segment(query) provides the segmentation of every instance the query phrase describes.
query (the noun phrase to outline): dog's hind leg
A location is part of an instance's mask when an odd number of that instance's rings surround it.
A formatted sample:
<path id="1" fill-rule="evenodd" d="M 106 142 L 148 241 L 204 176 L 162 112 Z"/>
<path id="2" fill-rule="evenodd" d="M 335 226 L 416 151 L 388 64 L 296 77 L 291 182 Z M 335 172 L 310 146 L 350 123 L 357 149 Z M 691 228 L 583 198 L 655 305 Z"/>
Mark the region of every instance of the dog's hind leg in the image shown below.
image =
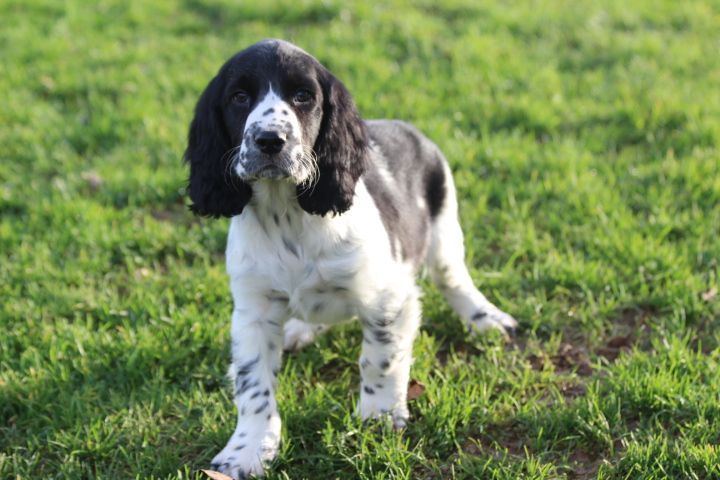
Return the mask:
<path id="1" fill-rule="evenodd" d="M 388 415 L 396 429 L 405 427 L 409 414 L 407 403 L 407 391 L 412 361 L 412 347 L 420 322 L 421 311 L 418 291 L 412 278 L 408 278 L 404 285 L 396 284 L 393 289 L 386 290 L 378 295 L 378 300 L 359 313 L 363 328 L 363 340 L 360 360 L 361 388 L 358 406 L 362 419 L 378 418 Z"/>
<path id="2" fill-rule="evenodd" d="M 463 234 L 458 219 L 456 194 L 449 168 L 445 176 L 447 193 L 443 206 L 433 223 L 432 242 L 428 255 L 427 262 L 432 279 L 442 292 L 450 305 L 470 328 L 479 331 L 494 329 L 500 330 L 505 334 L 514 334 L 517 324 L 515 319 L 492 304 L 475 286 L 465 264 Z"/>

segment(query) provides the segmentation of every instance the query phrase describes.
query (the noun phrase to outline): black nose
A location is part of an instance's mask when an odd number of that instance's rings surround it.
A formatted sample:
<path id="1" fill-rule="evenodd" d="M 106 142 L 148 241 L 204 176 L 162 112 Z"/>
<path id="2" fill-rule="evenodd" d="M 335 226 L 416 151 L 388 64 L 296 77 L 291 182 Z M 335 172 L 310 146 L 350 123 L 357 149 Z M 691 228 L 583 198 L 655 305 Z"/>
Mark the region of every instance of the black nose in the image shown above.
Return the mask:
<path id="1" fill-rule="evenodd" d="M 284 133 L 275 131 L 262 131 L 257 134 L 254 140 L 261 152 L 268 154 L 274 154 L 280 152 L 286 142 L 287 137 Z"/>

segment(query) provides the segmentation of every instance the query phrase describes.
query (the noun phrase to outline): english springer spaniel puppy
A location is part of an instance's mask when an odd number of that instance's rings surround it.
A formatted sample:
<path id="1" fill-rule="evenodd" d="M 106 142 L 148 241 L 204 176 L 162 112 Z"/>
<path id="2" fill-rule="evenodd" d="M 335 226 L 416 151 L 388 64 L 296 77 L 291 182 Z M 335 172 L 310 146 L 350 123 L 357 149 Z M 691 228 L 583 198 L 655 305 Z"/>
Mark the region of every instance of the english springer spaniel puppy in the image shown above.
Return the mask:
<path id="1" fill-rule="evenodd" d="M 413 343 L 422 316 L 415 276 L 424 265 L 455 311 L 471 329 L 513 331 L 517 321 L 493 305 L 476 289 L 464 263 L 463 235 L 458 220 L 455 190 L 449 166 L 437 147 L 409 124 L 393 120 L 363 121 L 344 85 L 314 58 L 296 46 L 280 40 L 264 40 L 236 54 L 225 63 L 199 99 L 190 128 L 185 160 L 190 164 L 189 194 L 195 214 L 213 217 L 231 217 L 225 258 L 234 303 L 231 331 L 232 360 L 230 370 L 238 413 L 237 425 L 225 448 L 212 459 L 213 468 L 236 478 L 263 474 L 265 465 L 276 456 L 282 426 L 274 393 L 283 349 L 298 348 L 313 341 L 313 337 L 328 326 L 357 317 L 363 328 L 362 352 L 359 361 L 361 380 L 358 413 L 364 419 L 386 417 L 401 429 L 409 417 L 406 402 Z"/>

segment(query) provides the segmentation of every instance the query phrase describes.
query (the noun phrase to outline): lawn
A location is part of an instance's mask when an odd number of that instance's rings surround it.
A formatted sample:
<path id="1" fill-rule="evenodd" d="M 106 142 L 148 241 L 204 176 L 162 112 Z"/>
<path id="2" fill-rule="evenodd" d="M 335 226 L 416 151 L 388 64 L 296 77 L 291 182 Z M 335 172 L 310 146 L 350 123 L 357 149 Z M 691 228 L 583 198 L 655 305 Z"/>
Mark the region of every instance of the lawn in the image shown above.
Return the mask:
<path id="1" fill-rule="evenodd" d="M 520 333 L 511 343 L 492 335 L 469 339 L 436 288 L 422 278 L 424 317 L 411 376 L 427 387 L 410 405 L 412 422 L 404 432 L 384 431 L 381 425 L 363 425 L 352 415 L 358 396 L 359 326 L 338 327 L 301 352 L 285 355 L 278 394 L 283 425 L 283 447 L 267 478 L 457 479 L 705 479 L 720 478 L 720 7 L 719 1 L 591 1 L 481 2 L 474 0 L 369 2 L 336 0 L 238 1 L 234 0 L 0 0 L 0 479 L 198 478 L 233 430 L 236 416 L 224 374 L 229 358 L 230 295 L 223 265 L 227 220 L 198 219 L 188 212 L 182 154 L 195 100 L 227 57 L 266 36 L 289 39 L 315 55 L 348 85 L 364 118 L 403 118 L 418 126 L 443 149 L 455 172 L 470 271 L 487 297 L 520 320 Z"/>

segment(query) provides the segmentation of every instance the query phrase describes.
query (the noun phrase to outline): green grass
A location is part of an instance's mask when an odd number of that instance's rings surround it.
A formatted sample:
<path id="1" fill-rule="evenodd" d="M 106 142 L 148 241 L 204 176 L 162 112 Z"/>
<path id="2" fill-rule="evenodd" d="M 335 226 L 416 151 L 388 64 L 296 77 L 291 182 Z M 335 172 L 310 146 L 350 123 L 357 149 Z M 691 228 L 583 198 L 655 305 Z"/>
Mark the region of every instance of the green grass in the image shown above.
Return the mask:
<path id="1" fill-rule="evenodd" d="M 389 117 L 410 120 L 440 145 L 455 170 L 471 273 L 488 297 L 520 320 L 522 332 L 513 345 L 492 337 L 469 340 L 436 289 L 424 280 L 424 325 L 416 343 L 412 376 L 428 386 L 424 395 L 411 403 L 412 423 L 404 433 L 383 432 L 381 426 L 363 426 L 352 416 L 358 386 L 359 327 L 338 328 L 304 351 L 286 356 L 278 390 L 285 440 L 268 478 L 697 479 L 720 478 L 720 300 L 718 274 L 720 251 L 720 3 L 699 1 L 487 2 L 464 0 L 369 3 L 360 1 L 110 0 L 4 0 L 0 2 L 0 146 L 0 478 L 197 478 L 234 429 L 235 413 L 223 376 L 228 359 L 230 298 L 222 260 L 227 222 L 195 219 L 185 207 L 182 153 L 194 103 L 210 78 L 229 55 L 263 37 L 285 37 L 313 53 L 347 84 L 365 118 Z"/>

